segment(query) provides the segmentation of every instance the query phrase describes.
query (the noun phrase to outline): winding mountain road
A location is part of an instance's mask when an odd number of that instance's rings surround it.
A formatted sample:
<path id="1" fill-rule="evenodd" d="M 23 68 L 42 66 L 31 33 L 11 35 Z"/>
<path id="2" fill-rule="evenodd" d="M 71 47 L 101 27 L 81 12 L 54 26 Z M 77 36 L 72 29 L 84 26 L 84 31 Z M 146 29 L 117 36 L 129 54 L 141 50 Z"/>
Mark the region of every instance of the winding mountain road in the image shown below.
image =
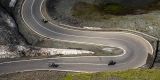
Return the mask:
<path id="1" fill-rule="evenodd" d="M 104 32 L 90 31 L 86 31 L 67 29 L 62 27 L 55 24 L 51 23 L 50 22 L 45 24 L 42 22 L 43 16 L 41 10 L 42 5 L 41 4 L 46 0 L 25 0 L 23 4 L 21 14 L 23 19 L 25 23 L 28 27 L 30 29 L 37 33 L 39 35 L 53 39 L 68 42 L 79 43 L 84 44 L 88 44 L 101 45 L 115 47 L 121 48 L 124 52 L 124 54 L 115 56 L 95 56 L 69 57 L 63 57 L 47 59 L 43 59 L 27 60 L 20 61 L 8 62 L 0 63 L 0 74 L 15 72 L 21 71 L 42 70 L 55 70 L 66 71 L 89 72 L 110 71 L 123 70 L 136 68 L 140 67 L 145 64 L 147 59 L 148 53 L 153 54 L 153 49 L 151 45 L 148 41 L 141 37 L 140 36 L 129 33 L 121 32 Z M 48 62 L 54 62 L 60 65 L 60 67 L 55 69 L 51 68 L 48 67 Z M 108 66 L 107 63 L 111 60 L 113 60 L 117 62 L 117 64 L 113 66 Z"/>

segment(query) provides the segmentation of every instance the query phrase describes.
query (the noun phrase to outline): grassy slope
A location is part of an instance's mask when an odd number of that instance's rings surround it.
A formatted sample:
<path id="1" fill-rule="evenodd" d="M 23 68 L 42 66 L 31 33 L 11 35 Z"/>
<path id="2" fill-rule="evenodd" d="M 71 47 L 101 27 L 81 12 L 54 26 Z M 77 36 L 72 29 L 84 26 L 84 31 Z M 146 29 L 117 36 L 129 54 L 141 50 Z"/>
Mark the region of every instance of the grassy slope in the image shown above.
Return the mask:
<path id="1" fill-rule="evenodd" d="M 112 14 L 112 16 L 115 15 L 120 15 L 118 16 L 122 15 L 120 16 L 124 15 L 131 14 L 131 15 L 136 14 L 148 13 L 149 11 L 160 10 L 160 6 L 159 1 L 156 2 L 151 4 L 147 6 L 137 8 L 140 10 L 139 13 L 136 7 L 135 8 L 131 7 L 127 6 L 129 7 L 120 4 L 114 3 L 103 4 L 103 3 L 99 5 L 92 4 L 83 2 L 79 2 L 74 5 L 72 9 L 72 16 L 82 19 L 89 20 L 105 19 L 109 19 L 109 16 L 110 18 Z M 108 15 L 109 13 L 110 15 Z"/>
<path id="2" fill-rule="evenodd" d="M 65 72 L 49 71 L 40 71 L 32 72 L 18 73 L 14 74 L 16 73 L 5 75 L 0 76 L 0 80 L 160 80 L 160 70 L 158 69 L 137 69 L 135 70 L 131 70 L 119 72 L 105 72 L 89 74 L 85 73 L 73 73 Z"/>
<path id="3" fill-rule="evenodd" d="M 135 70 L 131 70 L 119 72 L 106 72 L 91 74 L 85 74 L 81 73 L 75 74 L 72 73 L 67 75 L 64 79 L 65 80 L 160 80 L 160 75 L 159 77 L 160 73 L 160 70 L 153 69 L 151 70 L 144 70 L 139 69 Z"/>

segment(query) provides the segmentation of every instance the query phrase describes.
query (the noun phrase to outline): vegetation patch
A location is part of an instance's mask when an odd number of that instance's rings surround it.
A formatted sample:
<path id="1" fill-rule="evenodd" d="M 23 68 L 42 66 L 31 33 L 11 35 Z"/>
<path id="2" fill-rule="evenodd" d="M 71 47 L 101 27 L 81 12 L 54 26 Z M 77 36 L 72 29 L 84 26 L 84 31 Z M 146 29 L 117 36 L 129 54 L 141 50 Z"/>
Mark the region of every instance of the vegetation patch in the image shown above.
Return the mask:
<path id="1" fill-rule="evenodd" d="M 112 15 L 121 15 L 128 14 L 132 12 L 132 9 L 126 8 L 125 6 L 115 3 L 110 3 L 97 5 L 84 2 L 78 2 L 73 6 L 72 11 L 72 16 L 82 19 L 89 20 L 95 20 L 104 19 L 108 19 L 112 17 L 114 16 Z"/>
<path id="2" fill-rule="evenodd" d="M 116 72 L 107 72 L 91 73 L 76 73 L 66 72 L 50 71 L 39 71 L 29 72 L 15 73 L 4 75 L 2 75 L 0 76 L 0 80 L 159 80 L 160 78 L 160 70 L 158 69 L 137 69 L 135 70 L 122 71 Z"/>
<path id="3" fill-rule="evenodd" d="M 95 19 L 95 20 L 98 19 L 103 18 L 102 14 L 98 6 L 93 4 L 91 4 L 84 2 L 78 2 L 73 6 L 72 11 L 72 16 L 83 19 L 88 19 L 86 20 Z"/>
<path id="4" fill-rule="evenodd" d="M 142 69 L 138 69 L 136 70 L 131 70 L 125 71 L 119 72 L 121 71 L 117 72 L 104 72 L 89 74 L 85 73 L 87 74 L 81 73 L 71 73 L 66 76 L 64 80 L 159 80 L 160 78 L 160 70 L 156 70 L 154 69 L 150 70 L 146 69 L 147 70 Z"/>
<path id="5" fill-rule="evenodd" d="M 100 5 L 100 9 L 103 10 L 101 11 L 107 14 L 111 14 L 118 15 L 128 14 L 131 10 L 130 10 L 124 6 L 116 3 L 109 3 L 107 4 L 106 4 L 102 5 L 104 4 Z"/>
<path id="6" fill-rule="evenodd" d="M 160 9 L 160 5 L 159 1 L 152 3 L 149 5 L 148 5 L 141 7 L 131 7 L 117 3 L 107 3 L 103 4 L 103 3 L 98 5 L 85 2 L 77 2 L 72 8 L 72 16 L 82 19 L 89 20 L 95 20 L 104 19 L 108 19 L 114 16 L 119 16 L 131 14 L 129 15 L 135 15 L 147 13 L 150 11 L 158 10 Z"/>

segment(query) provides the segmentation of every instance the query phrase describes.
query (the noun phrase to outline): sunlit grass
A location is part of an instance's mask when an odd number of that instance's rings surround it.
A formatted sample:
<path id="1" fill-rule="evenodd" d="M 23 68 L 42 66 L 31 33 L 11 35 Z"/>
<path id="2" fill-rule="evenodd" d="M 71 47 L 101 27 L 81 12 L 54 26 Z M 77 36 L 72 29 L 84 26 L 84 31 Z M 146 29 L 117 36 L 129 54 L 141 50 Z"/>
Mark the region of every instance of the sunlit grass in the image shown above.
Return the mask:
<path id="1" fill-rule="evenodd" d="M 154 69 L 149 70 L 147 69 L 138 69 L 136 70 L 131 70 L 119 72 L 109 72 L 93 73 L 92 74 L 86 73 L 69 73 L 65 78 L 65 80 L 103 80 L 114 79 L 118 80 L 116 79 L 121 80 L 159 80 L 160 78 L 160 70 Z"/>

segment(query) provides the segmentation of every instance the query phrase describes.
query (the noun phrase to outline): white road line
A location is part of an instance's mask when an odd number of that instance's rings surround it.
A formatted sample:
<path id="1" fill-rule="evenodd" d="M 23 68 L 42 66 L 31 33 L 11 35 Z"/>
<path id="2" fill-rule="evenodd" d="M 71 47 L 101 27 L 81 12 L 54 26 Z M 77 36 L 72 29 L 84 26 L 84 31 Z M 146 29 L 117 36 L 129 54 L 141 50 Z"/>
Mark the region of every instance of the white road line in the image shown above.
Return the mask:
<path id="1" fill-rule="evenodd" d="M 73 64 L 80 65 L 95 65 L 100 66 L 105 65 L 103 66 L 108 66 L 108 64 L 104 64 L 96 63 L 56 63 L 55 61 L 55 64 L 64 65 L 75 65 Z"/>
<path id="2" fill-rule="evenodd" d="M 4 62 L 0 63 L 0 65 L 5 64 L 14 63 L 21 62 L 34 61 L 47 60 L 53 60 L 64 59 L 68 59 L 81 58 L 101 58 L 114 57 L 118 57 L 116 56 L 80 56 L 76 57 L 62 57 L 54 58 L 50 58 L 36 59 L 24 60 L 12 61 L 8 62 Z"/>

